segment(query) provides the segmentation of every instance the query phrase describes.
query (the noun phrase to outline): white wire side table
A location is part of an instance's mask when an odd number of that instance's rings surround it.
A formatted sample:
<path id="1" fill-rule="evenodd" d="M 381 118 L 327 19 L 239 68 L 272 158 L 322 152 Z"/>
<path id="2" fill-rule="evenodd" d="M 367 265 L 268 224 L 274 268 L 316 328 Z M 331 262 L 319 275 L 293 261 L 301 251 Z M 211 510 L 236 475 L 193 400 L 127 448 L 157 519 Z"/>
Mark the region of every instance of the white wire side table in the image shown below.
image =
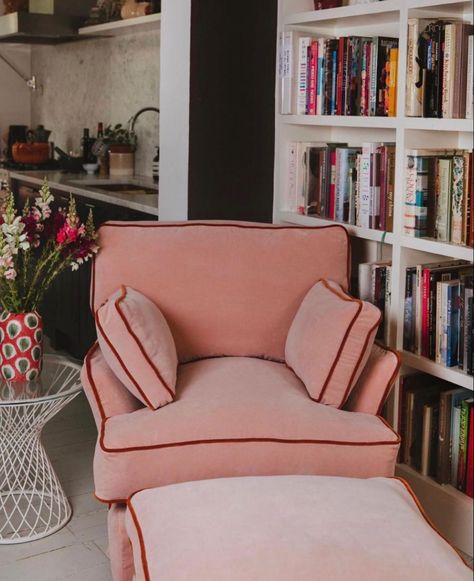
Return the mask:
<path id="1" fill-rule="evenodd" d="M 43 362 L 43 370 L 38 380 L 24 383 L 11 383 L 0 380 L 0 544 L 11 544 L 28 542 L 42 538 L 56 532 L 68 522 L 72 513 L 70 505 L 41 442 L 41 432 L 46 423 L 79 394 L 82 388 L 80 380 L 80 366 L 60 356 L 46 355 Z"/>

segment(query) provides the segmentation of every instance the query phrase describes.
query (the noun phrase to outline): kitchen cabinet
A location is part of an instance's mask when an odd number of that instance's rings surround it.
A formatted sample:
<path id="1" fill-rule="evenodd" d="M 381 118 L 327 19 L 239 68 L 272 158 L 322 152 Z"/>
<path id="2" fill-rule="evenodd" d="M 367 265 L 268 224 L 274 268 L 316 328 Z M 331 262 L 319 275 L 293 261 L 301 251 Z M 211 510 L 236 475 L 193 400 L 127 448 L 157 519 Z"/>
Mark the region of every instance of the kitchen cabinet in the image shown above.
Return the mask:
<path id="1" fill-rule="evenodd" d="M 44 318 L 45 333 L 54 349 L 67 352 L 75 358 L 82 360 L 84 356 L 96 339 L 95 325 L 90 308 L 90 301 L 91 263 L 87 263 L 78 270 L 74 272 L 70 270 L 64 271 L 54 282 L 39 311 Z M 127 221 L 148 220 L 153 219 L 150 215 L 123 207 L 88 199 L 88 198 L 74 195 L 81 220 L 86 220 L 89 210 L 93 210 L 96 227 L 110 220 Z M 20 207 L 29 199 L 32 203 L 37 195 L 38 190 L 29 184 L 15 181 L 12 186 Z M 63 207 L 68 204 L 69 198 L 65 192 L 51 190 L 55 198 L 54 207 Z"/>

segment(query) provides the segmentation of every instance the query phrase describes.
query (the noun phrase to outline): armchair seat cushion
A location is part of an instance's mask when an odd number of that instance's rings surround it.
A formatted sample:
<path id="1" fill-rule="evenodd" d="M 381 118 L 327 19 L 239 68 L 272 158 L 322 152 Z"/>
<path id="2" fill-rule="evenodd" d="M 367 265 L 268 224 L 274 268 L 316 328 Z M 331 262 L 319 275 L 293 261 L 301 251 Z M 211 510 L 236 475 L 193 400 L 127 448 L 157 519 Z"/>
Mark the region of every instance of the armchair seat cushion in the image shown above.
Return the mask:
<path id="1" fill-rule="evenodd" d="M 227 357 L 201 360 L 178 367 L 175 402 L 157 410 L 145 408 L 124 414 L 102 419 L 101 433 L 96 452 L 94 471 L 97 497 L 108 502 L 124 501 L 138 490 L 187 481 L 224 477 L 296 474 L 366 477 L 393 475 L 399 443 L 398 435 L 379 417 L 361 413 L 350 412 L 319 404 L 311 400 L 303 384 L 285 364 L 247 357 Z M 94 386 L 94 366 L 92 360 L 87 381 Z"/>

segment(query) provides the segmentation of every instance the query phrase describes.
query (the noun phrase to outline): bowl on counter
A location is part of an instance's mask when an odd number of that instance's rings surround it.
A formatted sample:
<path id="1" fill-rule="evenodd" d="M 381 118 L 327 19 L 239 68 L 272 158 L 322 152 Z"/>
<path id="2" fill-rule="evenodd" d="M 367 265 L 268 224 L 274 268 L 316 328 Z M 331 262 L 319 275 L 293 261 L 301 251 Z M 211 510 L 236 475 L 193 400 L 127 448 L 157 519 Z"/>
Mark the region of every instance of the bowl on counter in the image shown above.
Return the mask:
<path id="1" fill-rule="evenodd" d="M 15 143 L 12 147 L 12 155 L 13 159 L 16 163 L 29 164 L 34 164 L 36 165 L 46 163 L 50 160 L 50 143 L 41 143 Z"/>
<path id="2" fill-rule="evenodd" d="M 92 175 L 96 172 L 99 167 L 99 164 L 97 163 L 87 163 L 82 165 L 83 169 L 85 170 L 88 175 Z"/>

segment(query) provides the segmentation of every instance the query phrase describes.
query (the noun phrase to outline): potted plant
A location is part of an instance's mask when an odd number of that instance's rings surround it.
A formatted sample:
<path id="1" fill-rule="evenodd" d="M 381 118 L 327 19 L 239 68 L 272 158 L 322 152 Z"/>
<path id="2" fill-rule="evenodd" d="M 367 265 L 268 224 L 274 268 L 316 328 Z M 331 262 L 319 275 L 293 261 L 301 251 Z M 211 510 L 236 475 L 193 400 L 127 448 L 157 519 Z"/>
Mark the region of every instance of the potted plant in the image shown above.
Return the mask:
<path id="1" fill-rule="evenodd" d="M 104 142 L 107 144 L 109 153 L 109 170 L 111 176 L 120 177 L 134 176 L 134 159 L 137 142 L 136 134 L 132 131 L 122 126 L 122 124 L 118 124 L 114 126 L 108 125 L 104 132 Z"/>
<path id="2" fill-rule="evenodd" d="M 66 269 L 76 270 L 98 251 L 97 237 L 91 211 L 86 222 L 82 223 L 77 214 L 75 202 L 71 195 L 68 207 L 53 212 L 51 208 L 54 198 L 45 179 L 33 206 L 28 204 L 18 213 L 12 192 L 8 192 L 5 204 L 0 210 L 0 371 L 3 378 L 9 382 L 35 380 L 41 371 L 43 348 L 43 324 L 39 310 L 44 296 L 57 276 Z"/>

